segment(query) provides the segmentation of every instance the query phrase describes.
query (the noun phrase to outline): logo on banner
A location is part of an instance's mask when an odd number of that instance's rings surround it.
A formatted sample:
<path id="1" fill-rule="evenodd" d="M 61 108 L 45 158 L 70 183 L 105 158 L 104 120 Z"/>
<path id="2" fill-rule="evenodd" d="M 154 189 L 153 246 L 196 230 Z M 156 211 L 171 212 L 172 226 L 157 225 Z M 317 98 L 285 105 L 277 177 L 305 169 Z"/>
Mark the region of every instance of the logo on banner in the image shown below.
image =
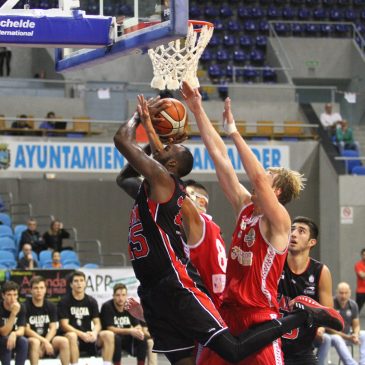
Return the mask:
<path id="1" fill-rule="evenodd" d="M 7 144 L 0 144 L 0 169 L 8 169 L 10 165 L 10 151 Z"/>

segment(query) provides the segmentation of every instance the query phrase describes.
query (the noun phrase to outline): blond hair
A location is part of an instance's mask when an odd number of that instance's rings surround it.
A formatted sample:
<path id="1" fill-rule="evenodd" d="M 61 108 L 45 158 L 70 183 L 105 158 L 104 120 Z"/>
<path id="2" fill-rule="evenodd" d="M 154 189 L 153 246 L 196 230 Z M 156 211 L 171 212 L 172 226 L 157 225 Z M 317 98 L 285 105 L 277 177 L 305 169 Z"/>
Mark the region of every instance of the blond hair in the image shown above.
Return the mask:
<path id="1" fill-rule="evenodd" d="M 304 175 L 300 174 L 299 172 L 288 169 L 281 167 L 271 167 L 267 169 L 274 175 L 273 187 L 277 188 L 282 190 L 278 199 L 281 204 L 285 205 L 290 202 L 290 201 L 299 197 L 301 191 L 304 189 L 305 185 L 304 183 L 305 181 Z"/>

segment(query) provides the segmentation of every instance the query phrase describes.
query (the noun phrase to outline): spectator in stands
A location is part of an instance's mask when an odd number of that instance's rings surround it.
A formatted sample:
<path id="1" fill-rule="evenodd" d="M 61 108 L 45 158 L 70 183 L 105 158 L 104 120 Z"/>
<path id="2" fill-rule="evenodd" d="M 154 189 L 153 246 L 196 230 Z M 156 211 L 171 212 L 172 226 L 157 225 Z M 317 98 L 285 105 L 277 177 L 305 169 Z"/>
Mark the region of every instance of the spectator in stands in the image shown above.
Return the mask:
<path id="1" fill-rule="evenodd" d="M 361 251 L 361 260 L 360 260 L 356 263 L 354 268 L 357 278 L 356 298 L 356 302 L 358 306 L 359 312 L 361 312 L 361 310 L 365 302 L 365 249 L 364 247 Z"/>
<path id="2" fill-rule="evenodd" d="M 23 257 L 18 260 L 17 267 L 19 269 L 25 269 L 23 270 L 33 269 L 38 267 L 37 262 L 34 260 L 33 255 L 32 248 L 31 244 L 27 243 L 24 243 L 22 249 Z"/>
<path id="3" fill-rule="evenodd" d="M 340 358 L 344 363 L 346 365 L 357 364 L 352 357 L 352 356 L 347 345 L 360 345 L 360 358 L 359 363 L 364 365 L 365 357 L 365 331 L 360 331 L 360 324 L 358 307 L 355 301 L 351 299 L 351 290 L 349 284 L 345 282 L 340 282 L 337 287 L 336 295 L 334 299 L 334 308 L 339 311 L 344 320 L 345 324 L 344 330 L 341 332 L 330 330 L 331 345 L 336 349 Z"/>
<path id="4" fill-rule="evenodd" d="M 333 112 L 332 108 L 333 110 L 332 104 L 329 103 L 325 105 L 325 110 L 320 116 L 320 121 L 324 129 L 325 129 L 331 132 L 333 135 L 337 125 L 337 123 L 338 123 L 343 120 L 340 114 L 336 112 Z"/>
<path id="5" fill-rule="evenodd" d="M 5 76 L 9 76 L 11 71 L 11 62 L 12 54 L 11 50 L 7 47 L 0 47 L 0 75 L 1 77 L 5 75 Z M 4 65 L 5 67 L 5 74 L 4 71 Z"/>
<path id="6" fill-rule="evenodd" d="M 71 291 L 62 298 L 58 305 L 58 313 L 61 331 L 68 340 L 70 345 L 70 352 L 71 364 L 77 364 L 80 356 L 80 352 L 86 352 L 88 356 L 96 356 L 97 347 L 102 348 L 103 365 L 111 365 L 114 351 L 114 336 L 113 332 L 106 330 L 101 330 L 101 325 L 99 315 L 98 305 L 95 299 L 85 293 L 86 283 L 86 278 L 84 273 L 80 271 L 76 271 L 71 274 L 70 281 L 70 285 Z"/>
<path id="7" fill-rule="evenodd" d="M 50 130 L 55 129 L 55 121 L 52 120 L 56 117 L 54 112 L 52 111 L 51 111 L 47 113 L 46 120 L 41 123 L 39 127 L 41 129 L 45 129 Z"/>
<path id="8" fill-rule="evenodd" d="M 64 249 L 73 249 L 69 247 L 62 248 L 63 240 L 63 239 L 67 239 L 71 236 L 70 235 L 64 228 L 63 230 L 63 223 L 59 220 L 53 220 L 50 225 L 50 229 L 46 232 L 43 234 L 43 238 L 46 248 L 49 249 L 58 251 L 62 251 Z"/>
<path id="9" fill-rule="evenodd" d="M 26 243 L 30 243 L 32 247 L 32 250 L 37 254 L 39 254 L 42 250 L 46 249 L 43 239 L 39 232 L 37 230 L 37 223 L 36 219 L 32 218 L 29 218 L 27 222 L 27 228 L 24 232 L 23 230 L 20 240 L 20 249 L 22 249 L 22 246 Z"/>
<path id="10" fill-rule="evenodd" d="M 25 308 L 18 301 L 18 294 L 19 288 L 18 284 L 12 281 L 7 281 L 2 286 L 2 302 L 0 305 L 0 360 L 2 365 L 10 365 L 11 361 L 12 352 L 15 352 L 15 365 L 24 365 L 27 358 L 28 348 L 28 340 L 24 337 L 25 325 Z"/>
<path id="11" fill-rule="evenodd" d="M 147 351 L 147 344 L 143 330 L 140 321 L 132 316 L 124 307 L 127 299 L 127 287 L 123 284 L 119 283 L 114 286 L 113 291 L 113 298 L 102 305 L 101 312 L 101 320 L 103 329 L 112 331 L 114 333 L 115 345 L 113 360 L 114 365 L 121 365 L 121 356 L 122 350 L 126 351 L 131 355 L 137 357 L 137 365 L 144 365 Z"/>
<path id="12" fill-rule="evenodd" d="M 55 250 L 52 253 L 52 268 L 62 268 L 61 257 L 60 252 Z"/>
<path id="13" fill-rule="evenodd" d="M 29 357 L 31 365 L 37 365 L 39 361 L 44 355 L 53 356 L 59 353 L 61 365 L 70 365 L 70 350 L 68 340 L 62 336 L 56 336 L 58 324 L 57 311 L 56 305 L 45 299 L 47 289 L 45 279 L 41 276 L 35 276 L 30 280 L 31 293 L 32 297 L 27 299 L 25 306 L 26 308 L 26 325 L 25 334 L 29 340 Z"/>
<path id="14" fill-rule="evenodd" d="M 357 146 L 354 140 L 352 128 L 351 129 L 348 125 L 348 121 L 347 120 L 343 120 L 339 123 L 339 127 L 336 130 L 336 142 L 341 145 L 344 147 L 342 148 L 348 149 L 357 150 Z"/>
<path id="15" fill-rule="evenodd" d="M 28 115 L 23 114 L 21 115 L 20 115 L 18 119 L 11 124 L 11 128 L 18 129 L 32 129 L 32 126 L 28 123 L 27 116 Z"/>

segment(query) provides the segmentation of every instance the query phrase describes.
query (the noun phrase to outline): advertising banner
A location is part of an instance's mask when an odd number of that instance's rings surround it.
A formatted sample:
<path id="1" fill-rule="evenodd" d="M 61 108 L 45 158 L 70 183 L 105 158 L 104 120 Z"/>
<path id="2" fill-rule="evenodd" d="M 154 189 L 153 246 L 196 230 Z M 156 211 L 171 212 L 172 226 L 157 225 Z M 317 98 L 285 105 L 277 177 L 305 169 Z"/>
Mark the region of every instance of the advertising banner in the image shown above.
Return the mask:
<path id="1" fill-rule="evenodd" d="M 19 295 L 21 302 L 25 301 L 25 298 L 31 296 L 30 291 L 30 281 L 34 275 L 39 275 L 46 279 L 47 291 L 47 299 L 57 304 L 66 293 L 68 289 L 67 278 L 74 270 L 69 270 L 65 269 L 59 270 L 46 270 L 38 269 L 36 270 L 11 270 L 10 272 L 9 279 L 17 283 L 20 287 Z"/>
<path id="2" fill-rule="evenodd" d="M 125 166 L 126 162 L 124 158 L 116 149 L 113 144 L 105 143 L 91 143 L 53 142 L 11 141 L 10 138 L 8 143 L 4 142 L 0 144 L 0 171 L 1 169 L 11 172 L 54 172 L 117 173 Z M 290 169 L 289 146 L 285 145 L 256 145 L 251 147 L 252 150 L 262 164 L 264 168 L 281 166 Z M 214 165 L 204 144 L 186 144 L 194 156 L 194 162 L 193 173 L 215 173 Z M 232 145 L 227 145 L 228 154 L 234 168 L 237 173 L 244 173 L 243 166 L 236 148 Z"/>

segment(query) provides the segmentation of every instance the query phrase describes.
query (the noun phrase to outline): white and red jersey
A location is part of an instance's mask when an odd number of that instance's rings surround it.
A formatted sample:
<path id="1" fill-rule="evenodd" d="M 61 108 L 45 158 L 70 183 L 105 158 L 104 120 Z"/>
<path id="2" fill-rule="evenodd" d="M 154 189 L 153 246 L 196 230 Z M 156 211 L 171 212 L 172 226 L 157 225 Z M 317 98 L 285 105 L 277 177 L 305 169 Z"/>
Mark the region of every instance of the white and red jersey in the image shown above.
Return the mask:
<path id="1" fill-rule="evenodd" d="M 238 218 L 235 230 L 233 234 L 230 250 L 228 257 L 226 289 L 223 296 L 224 304 L 231 305 L 236 305 L 248 309 L 253 308 L 259 310 L 278 313 L 277 290 L 279 280 L 281 276 L 286 258 L 287 248 L 282 252 L 275 249 L 262 235 L 260 226 L 262 219 L 262 215 L 258 216 L 253 216 L 254 206 L 252 203 L 243 208 Z M 288 244 L 289 242 L 289 236 L 290 232 L 288 232 Z"/>
<path id="2" fill-rule="evenodd" d="M 203 228 L 203 234 L 199 242 L 193 245 L 185 245 L 188 254 L 192 263 L 198 271 L 200 276 L 216 307 L 219 308 L 222 301 L 222 294 L 225 287 L 226 279 L 226 272 L 227 260 L 225 248 L 225 244 L 221 235 L 220 227 L 212 221 L 212 217 L 206 214 L 200 213 L 204 227 Z"/>

